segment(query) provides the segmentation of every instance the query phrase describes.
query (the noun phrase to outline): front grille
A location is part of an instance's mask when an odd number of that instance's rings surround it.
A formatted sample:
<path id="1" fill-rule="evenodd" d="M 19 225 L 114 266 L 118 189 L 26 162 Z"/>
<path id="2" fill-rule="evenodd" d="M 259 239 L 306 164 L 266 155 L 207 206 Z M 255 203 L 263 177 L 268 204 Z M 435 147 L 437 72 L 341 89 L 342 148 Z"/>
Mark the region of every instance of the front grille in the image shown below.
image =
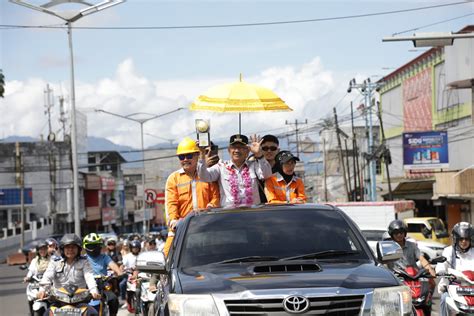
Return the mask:
<path id="1" fill-rule="evenodd" d="M 359 315 L 364 298 L 363 294 L 357 296 L 344 296 L 322 297 L 308 297 L 310 304 L 309 310 L 300 315 L 322 315 L 345 316 Z M 225 300 L 224 302 L 230 315 L 260 316 L 265 315 L 271 316 L 290 315 L 283 307 L 283 299 L 258 299 L 254 300 Z"/>

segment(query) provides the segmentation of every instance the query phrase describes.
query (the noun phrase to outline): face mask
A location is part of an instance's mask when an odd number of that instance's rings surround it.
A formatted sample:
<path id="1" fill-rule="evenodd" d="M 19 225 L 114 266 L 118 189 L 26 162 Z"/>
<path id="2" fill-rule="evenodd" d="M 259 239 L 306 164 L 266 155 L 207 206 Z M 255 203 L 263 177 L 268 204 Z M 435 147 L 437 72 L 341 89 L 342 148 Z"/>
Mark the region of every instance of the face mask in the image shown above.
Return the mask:
<path id="1" fill-rule="evenodd" d="M 91 257 L 95 257 L 99 256 L 101 252 L 101 248 L 99 247 L 97 247 L 91 250 L 87 250 L 87 252 Z"/>

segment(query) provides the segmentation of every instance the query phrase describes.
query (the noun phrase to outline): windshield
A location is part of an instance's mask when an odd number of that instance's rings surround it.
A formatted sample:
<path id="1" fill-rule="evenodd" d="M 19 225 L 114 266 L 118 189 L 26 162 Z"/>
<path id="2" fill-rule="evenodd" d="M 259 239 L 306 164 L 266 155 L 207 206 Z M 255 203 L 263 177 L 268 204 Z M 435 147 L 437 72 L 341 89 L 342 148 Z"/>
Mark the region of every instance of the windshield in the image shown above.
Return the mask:
<path id="1" fill-rule="evenodd" d="M 437 237 L 440 238 L 444 237 L 448 237 L 449 235 L 443 223 L 440 219 L 436 218 L 438 219 L 431 219 L 428 221 L 430 225 L 434 231 Z"/>
<path id="2" fill-rule="evenodd" d="M 186 233 L 179 263 L 179 267 L 187 267 L 203 265 L 211 263 L 234 262 L 269 261 L 323 252 L 334 252 L 334 255 L 325 255 L 317 260 L 368 259 L 368 255 L 362 249 L 361 244 L 348 224 L 340 214 L 332 210 L 296 209 L 279 209 L 274 211 L 251 211 L 235 213 L 225 212 L 214 214 L 206 214 L 192 218 Z M 348 252 L 343 256 L 337 253 Z"/>

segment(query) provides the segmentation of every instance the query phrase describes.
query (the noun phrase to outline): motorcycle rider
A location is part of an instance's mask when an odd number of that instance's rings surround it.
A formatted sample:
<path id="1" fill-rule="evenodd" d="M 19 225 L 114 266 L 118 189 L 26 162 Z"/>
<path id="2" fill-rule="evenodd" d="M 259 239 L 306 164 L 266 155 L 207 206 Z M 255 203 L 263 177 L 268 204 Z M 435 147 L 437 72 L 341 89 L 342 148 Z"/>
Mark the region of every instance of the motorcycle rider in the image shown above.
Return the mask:
<path id="1" fill-rule="evenodd" d="M 44 299 L 46 295 L 46 288 L 51 285 L 55 288 L 59 288 L 72 283 L 80 288 L 88 288 L 91 294 L 94 299 L 100 299 L 101 297 L 98 291 L 94 276 L 93 270 L 89 262 L 86 257 L 81 256 L 82 244 L 81 238 L 74 234 L 65 234 L 61 239 L 59 244 L 60 248 L 61 258 L 50 262 L 40 282 L 40 288 L 37 297 L 40 299 Z M 94 314 L 93 308 L 88 308 L 90 314 Z"/>
<path id="2" fill-rule="evenodd" d="M 83 240 L 83 246 L 86 251 L 88 260 L 91 265 L 95 275 L 107 276 L 107 270 L 109 269 L 113 271 L 117 276 L 121 276 L 122 272 L 118 265 L 108 255 L 101 253 L 103 245 L 103 240 L 97 233 L 92 233 L 85 236 Z M 111 316 L 117 315 L 119 304 L 117 296 L 111 291 L 104 291 L 109 308 L 109 312 Z"/>
<path id="3" fill-rule="evenodd" d="M 122 256 L 120 252 L 118 251 L 117 246 L 117 240 L 115 237 L 111 237 L 107 239 L 106 244 L 106 254 L 110 256 L 113 261 L 120 267 L 122 264 Z"/>
<path id="4" fill-rule="evenodd" d="M 449 267 L 459 271 L 474 270 L 474 248 L 471 247 L 471 239 L 474 235 L 474 228 L 470 223 L 464 222 L 460 222 L 455 224 L 452 230 L 452 245 L 445 248 L 442 254 L 447 260 L 445 262 L 436 264 L 436 272 L 439 274 L 447 273 Z M 438 287 L 438 291 L 441 295 L 440 302 L 440 315 L 444 316 L 448 314 L 446 299 L 448 295 L 447 291 L 447 287 L 449 284 L 449 279 L 444 277 L 439 282 Z"/>
<path id="5" fill-rule="evenodd" d="M 137 258 L 141 250 L 141 244 L 140 240 L 132 240 L 129 244 L 130 252 L 123 257 L 123 261 L 122 270 L 127 273 L 132 275 L 132 279 L 136 278 L 139 272 L 135 270 Z M 120 282 L 119 286 L 122 300 L 126 300 L 127 284 L 127 278 L 123 278 Z M 130 303 L 128 297 L 126 302 Z"/>
<path id="6" fill-rule="evenodd" d="M 432 276 L 436 276 L 435 271 L 421 253 L 416 243 L 406 239 L 408 229 L 406 225 L 403 221 L 399 220 L 393 220 L 389 225 L 388 232 L 393 241 L 397 242 L 403 250 L 403 257 L 395 262 L 388 264 L 388 266 L 391 270 L 396 265 L 401 263 L 402 266 L 410 266 L 417 267 L 416 261 L 419 260 L 423 268 L 427 269 Z"/>
<path id="7" fill-rule="evenodd" d="M 46 270 L 49 264 L 51 258 L 48 252 L 48 243 L 44 240 L 40 240 L 36 246 L 36 256 L 32 260 L 28 268 L 28 272 L 23 281 L 26 283 L 30 281 L 33 276 L 38 276 L 43 274 Z M 33 315 L 33 305 L 34 301 L 28 301 L 29 307 L 30 315 Z"/>
<path id="8" fill-rule="evenodd" d="M 56 239 L 51 237 L 45 240 L 48 246 L 48 252 L 51 257 L 52 260 L 58 259 L 61 257 L 59 253 L 58 252 L 58 243 Z"/>

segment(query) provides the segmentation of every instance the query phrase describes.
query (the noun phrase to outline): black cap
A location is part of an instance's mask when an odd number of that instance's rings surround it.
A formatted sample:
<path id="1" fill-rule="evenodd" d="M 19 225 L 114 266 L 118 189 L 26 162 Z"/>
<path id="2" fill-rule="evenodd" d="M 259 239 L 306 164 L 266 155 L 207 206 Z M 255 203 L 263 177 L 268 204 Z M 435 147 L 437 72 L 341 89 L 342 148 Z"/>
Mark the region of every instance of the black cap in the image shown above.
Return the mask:
<path id="1" fill-rule="evenodd" d="M 278 145 L 279 145 L 279 141 L 277 137 L 273 135 L 268 134 L 268 135 L 263 136 L 262 139 L 262 144 L 266 142 L 272 142 L 277 144 Z"/>
<path id="2" fill-rule="evenodd" d="M 283 151 L 279 152 L 276 158 L 277 161 L 281 164 L 287 163 L 288 161 L 292 160 L 296 161 L 300 161 L 300 159 L 292 154 L 291 152 L 287 151 Z"/>
<path id="3" fill-rule="evenodd" d="M 248 142 L 248 137 L 244 135 L 236 134 L 231 136 L 229 141 L 229 145 L 234 145 L 232 144 L 240 143 L 246 145 L 248 145 L 249 141 Z"/>

